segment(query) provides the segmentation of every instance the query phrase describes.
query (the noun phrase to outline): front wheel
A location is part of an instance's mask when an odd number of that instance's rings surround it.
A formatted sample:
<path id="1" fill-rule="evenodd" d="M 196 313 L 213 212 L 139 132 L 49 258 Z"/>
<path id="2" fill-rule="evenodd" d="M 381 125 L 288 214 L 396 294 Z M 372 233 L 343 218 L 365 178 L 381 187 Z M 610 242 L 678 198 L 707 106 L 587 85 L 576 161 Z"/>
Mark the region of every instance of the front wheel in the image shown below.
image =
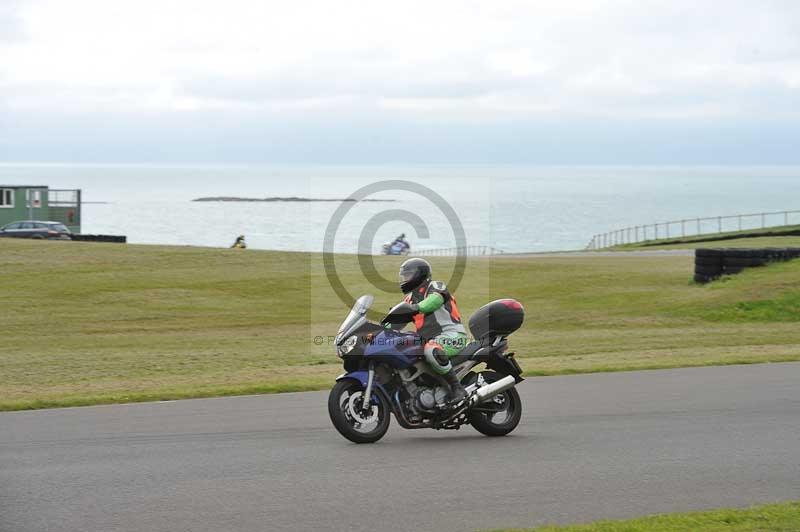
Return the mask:
<path id="1" fill-rule="evenodd" d="M 387 431 L 390 423 L 390 408 L 384 396 L 375 390 L 372 395 L 370 409 L 363 409 L 363 396 L 364 390 L 360 382 L 349 379 L 345 379 L 336 383 L 329 395 L 328 408 L 331 421 L 340 434 L 354 443 L 374 443 L 381 439 Z"/>
<path id="2" fill-rule="evenodd" d="M 516 388 L 512 388 L 483 403 L 477 405 L 470 411 L 470 424 L 478 431 L 487 436 L 504 436 L 512 432 L 518 425 L 521 419 L 522 410 L 520 398 Z M 495 372 L 483 371 L 478 376 L 478 380 L 482 379 L 488 384 L 499 380 L 505 376 Z"/>

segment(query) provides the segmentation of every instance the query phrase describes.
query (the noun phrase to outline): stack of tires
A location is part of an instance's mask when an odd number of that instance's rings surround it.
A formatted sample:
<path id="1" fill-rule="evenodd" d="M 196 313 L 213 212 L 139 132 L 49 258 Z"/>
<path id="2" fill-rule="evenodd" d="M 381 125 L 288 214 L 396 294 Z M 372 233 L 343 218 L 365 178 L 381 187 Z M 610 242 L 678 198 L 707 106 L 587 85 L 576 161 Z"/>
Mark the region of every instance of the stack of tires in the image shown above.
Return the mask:
<path id="1" fill-rule="evenodd" d="M 695 267 L 694 280 L 698 283 L 707 283 L 720 277 L 723 273 L 723 268 L 724 250 L 720 249 L 712 249 L 698 248 L 695 252 Z"/>
<path id="2" fill-rule="evenodd" d="M 800 257 L 800 248 L 778 248 L 744 249 L 731 248 L 719 249 L 710 249 L 700 248 L 695 251 L 695 268 L 694 281 L 700 283 L 706 283 L 714 280 L 724 275 L 731 275 L 739 273 L 746 268 L 759 267 L 763 266 L 770 262 L 785 261 Z"/>
<path id="3" fill-rule="evenodd" d="M 765 248 L 765 256 L 769 262 L 789 261 L 796 258 L 800 258 L 800 248 Z"/>

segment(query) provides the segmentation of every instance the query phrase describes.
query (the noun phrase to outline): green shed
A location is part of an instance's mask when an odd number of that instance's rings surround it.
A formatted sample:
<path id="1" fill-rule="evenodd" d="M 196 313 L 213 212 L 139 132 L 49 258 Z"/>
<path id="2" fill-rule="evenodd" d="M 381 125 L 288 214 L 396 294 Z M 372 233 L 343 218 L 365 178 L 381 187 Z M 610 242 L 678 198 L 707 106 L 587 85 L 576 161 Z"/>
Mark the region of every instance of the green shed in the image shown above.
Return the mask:
<path id="1" fill-rule="evenodd" d="M 0 227 L 16 221 L 30 220 L 62 222 L 74 233 L 81 233 L 81 190 L 61 190 L 51 189 L 46 186 L 22 185 L 0 185 Z"/>

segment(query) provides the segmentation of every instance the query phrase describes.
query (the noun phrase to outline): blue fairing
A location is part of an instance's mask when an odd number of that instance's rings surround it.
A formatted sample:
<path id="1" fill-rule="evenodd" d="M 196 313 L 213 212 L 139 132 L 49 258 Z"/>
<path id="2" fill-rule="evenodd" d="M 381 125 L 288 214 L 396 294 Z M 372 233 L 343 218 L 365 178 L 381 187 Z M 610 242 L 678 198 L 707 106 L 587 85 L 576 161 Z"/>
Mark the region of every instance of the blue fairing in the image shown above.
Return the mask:
<path id="1" fill-rule="evenodd" d="M 423 347 L 419 338 L 416 334 L 398 332 L 390 330 L 386 330 L 377 334 L 365 349 L 365 357 L 369 360 L 378 363 L 384 363 L 396 368 L 407 368 L 416 363 L 423 355 Z"/>

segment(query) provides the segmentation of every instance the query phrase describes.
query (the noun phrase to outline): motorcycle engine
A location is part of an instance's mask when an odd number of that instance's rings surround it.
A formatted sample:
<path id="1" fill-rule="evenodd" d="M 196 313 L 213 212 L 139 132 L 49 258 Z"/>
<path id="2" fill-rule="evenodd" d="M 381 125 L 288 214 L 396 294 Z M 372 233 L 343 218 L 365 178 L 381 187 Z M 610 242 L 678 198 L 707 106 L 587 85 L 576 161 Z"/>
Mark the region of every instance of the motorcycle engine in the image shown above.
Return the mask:
<path id="1" fill-rule="evenodd" d="M 448 390 L 441 386 L 437 386 L 433 388 L 426 387 L 421 388 L 416 397 L 418 408 L 425 411 L 436 411 L 439 407 L 447 403 Z"/>

